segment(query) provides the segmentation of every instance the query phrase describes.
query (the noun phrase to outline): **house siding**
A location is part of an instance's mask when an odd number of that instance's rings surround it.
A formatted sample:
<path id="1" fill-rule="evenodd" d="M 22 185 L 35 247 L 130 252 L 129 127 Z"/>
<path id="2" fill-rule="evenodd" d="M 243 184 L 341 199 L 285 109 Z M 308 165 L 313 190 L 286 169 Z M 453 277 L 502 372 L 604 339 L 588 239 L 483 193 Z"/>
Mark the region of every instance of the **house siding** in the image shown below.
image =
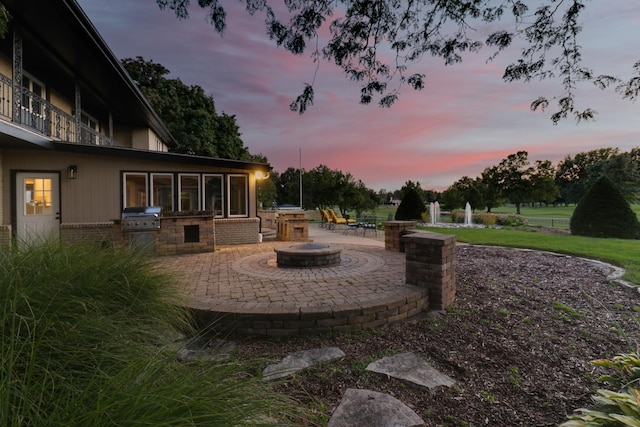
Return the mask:
<path id="1" fill-rule="evenodd" d="M 48 219 L 48 226 L 55 225 L 59 219 L 61 240 L 69 242 L 92 241 L 102 244 L 115 244 L 119 238 L 116 231 L 123 207 L 123 172 L 158 173 L 235 174 L 247 176 L 247 210 L 242 212 L 246 217 L 223 220 L 221 227 L 221 244 L 254 243 L 258 241 L 259 221 L 256 217 L 256 190 L 254 170 L 268 171 L 268 164 L 159 153 L 168 151 L 166 143 L 174 141 L 168 129 L 129 78 L 118 59 L 114 57 L 75 2 L 37 2 L 33 0 L 7 0 L 4 4 L 13 16 L 5 42 L 0 44 L 0 87 L 4 101 L 0 114 L 0 243 L 11 240 L 13 224 L 23 224 L 25 216 L 15 204 L 22 196 L 14 198 L 17 175 L 28 172 L 57 175 L 60 209 Z M 175 249 L 167 248 L 158 240 L 159 252 L 176 253 L 182 250 L 212 250 L 216 238 L 212 216 L 207 224 L 187 224 L 187 237 L 180 240 L 180 226 L 170 233 L 170 223 L 162 237 L 185 247 Z M 38 99 L 41 93 L 35 87 L 27 88 L 20 97 L 15 91 L 14 66 L 23 67 L 18 73 L 27 73 L 45 87 L 45 101 Z M 81 112 L 98 122 L 99 132 L 92 126 L 80 125 Z M 67 178 L 67 169 L 73 165 L 78 175 L 73 179 Z M 192 242 L 196 225 L 206 234 Z M 12 103 L 27 100 L 23 109 Z M 33 14 L 31 9 L 37 6 L 41 13 Z M 233 203 L 242 205 L 241 201 L 234 198 Z M 14 61 L 14 52 L 21 56 Z M 79 53 L 83 60 L 77 63 Z"/>

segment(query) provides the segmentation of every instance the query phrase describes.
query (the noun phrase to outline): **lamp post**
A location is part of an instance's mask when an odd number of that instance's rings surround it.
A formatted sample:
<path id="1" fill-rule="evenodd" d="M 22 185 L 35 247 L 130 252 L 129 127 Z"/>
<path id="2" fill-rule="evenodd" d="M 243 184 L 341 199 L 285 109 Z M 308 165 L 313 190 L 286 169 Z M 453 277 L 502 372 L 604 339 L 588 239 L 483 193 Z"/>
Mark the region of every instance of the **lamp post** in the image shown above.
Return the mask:
<path id="1" fill-rule="evenodd" d="M 301 149 L 300 147 L 299 152 L 299 177 L 300 181 L 299 188 L 299 204 L 301 211 L 303 208 L 303 177 Z"/>

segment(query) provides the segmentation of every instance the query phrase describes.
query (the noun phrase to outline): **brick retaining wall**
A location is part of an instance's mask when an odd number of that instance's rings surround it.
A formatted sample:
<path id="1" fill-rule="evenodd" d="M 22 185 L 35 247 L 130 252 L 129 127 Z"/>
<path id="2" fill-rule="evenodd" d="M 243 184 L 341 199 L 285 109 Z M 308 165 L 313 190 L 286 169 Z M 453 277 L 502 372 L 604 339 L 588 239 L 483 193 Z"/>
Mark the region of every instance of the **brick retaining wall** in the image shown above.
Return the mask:
<path id="1" fill-rule="evenodd" d="M 199 324 L 214 327 L 216 331 L 225 334 L 275 336 L 287 336 L 352 331 L 376 328 L 412 317 L 424 311 L 428 305 L 428 291 L 421 292 L 415 290 L 403 297 L 392 297 L 389 301 L 362 307 L 356 306 L 334 310 L 330 307 L 303 307 L 295 311 L 284 308 L 260 309 L 248 310 L 245 306 L 241 314 L 232 309 L 215 308 L 216 311 L 192 309 Z"/>

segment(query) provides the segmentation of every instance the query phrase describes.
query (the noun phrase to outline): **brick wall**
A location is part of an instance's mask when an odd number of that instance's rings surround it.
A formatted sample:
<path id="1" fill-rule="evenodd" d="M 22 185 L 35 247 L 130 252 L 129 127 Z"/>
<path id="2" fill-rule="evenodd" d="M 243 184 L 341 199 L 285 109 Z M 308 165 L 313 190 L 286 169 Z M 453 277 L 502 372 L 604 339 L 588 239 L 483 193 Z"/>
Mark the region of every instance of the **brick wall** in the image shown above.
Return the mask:
<path id="1" fill-rule="evenodd" d="M 385 249 L 396 252 L 404 252 L 404 244 L 401 239 L 402 236 L 416 229 L 416 221 L 384 221 L 383 224 L 385 232 Z"/>
<path id="2" fill-rule="evenodd" d="M 271 229 L 275 230 L 277 227 L 276 219 L 277 219 L 277 210 L 262 210 L 258 212 L 258 216 L 263 220 L 261 225 L 263 230 L 266 229 Z"/>
<path id="3" fill-rule="evenodd" d="M 12 230 L 11 225 L 0 225 L 0 248 L 6 248 L 10 247 L 12 240 Z"/>
<path id="4" fill-rule="evenodd" d="M 355 307 L 338 310 L 329 306 L 303 307 L 296 311 L 291 311 L 286 309 L 268 308 L 262 311 L 259 307 L 239 313 L 232 310 L 227 312 L 220 310 L 213 312 L 208 310 L 192 309 L 198 323 L 209 327 L 213 326 L 216 331 L 222 334 L 281 336 L 305 335 L 322 333 L 354 331 L 375 328 L 409 318 L 418 314 L 425 310 L 428 305 L 428 296 L 426 291 L 407 293 L 406 298 L 392 298 L 387 302 L 383 301 L 364 307 Z"/>
<path id="5" fill-rule="evenodd" d="M 402 236 L 406 257 L 406 283 L 428 289 L 429 296 L 429 309 L 442 310 L 454 303 L 456 289 L 455 270 L 455 251 L 456 235 L 446 235 L 430 232 L 416 232 Z"/>
<path id="6" fill-rule="evenodd" d="M 251 244 L 258 243 L 259 237 L 259 218 L 228 218 L 226 219 L 214 219 L 215 226 L 216 238 L 215 244 L 218 246 L 225 245 Z"/>
<path id="7" fill-rule="evenodd" d="M 161 217 L 161 226 L 156 239 L 156 253 L 159 255 L 171 255 L 192 253 L 213 252 L 215 249 L 215 228 L 213 216 L 179 216 L 175 217 Z"/>
<path id="8" fill-rule="evenodd" d="M 114 233 L 113 235 L 114 226 L 113 222 L 100 222 L 98 223 L 66 223 L 60 225 L 60 238 L 62 242 L 73 244 L 78 243 L 94 243 L 104 247 L 110 247 L 114 245 Z"/>

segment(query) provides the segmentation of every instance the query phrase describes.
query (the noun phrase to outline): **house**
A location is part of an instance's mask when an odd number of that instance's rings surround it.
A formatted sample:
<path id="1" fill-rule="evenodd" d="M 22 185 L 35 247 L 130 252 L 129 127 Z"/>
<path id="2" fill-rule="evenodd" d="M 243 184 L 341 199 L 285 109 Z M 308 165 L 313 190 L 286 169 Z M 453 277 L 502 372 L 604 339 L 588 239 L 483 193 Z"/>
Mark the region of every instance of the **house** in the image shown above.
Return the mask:
<path id="1" fill-rule="evenodd" d="M 11 15 L 8 34 L 0 42 L 0 243 L 27 242 L 54 236 L 66 241 L 92 240 L 105 245 L 128 245 L 143 241 L 159 254 L 214 250 L 214 245 L 258 243 L 260 220 L 257 214 L 256 180 L 270 171 L 268 164 L 169 153 L 166 147 L 172 136 L 111 51 L 75 0 L 38 1 L 34 0 L 2 0 Z M 144 212 L 147 206 L 161 206 L 161 216 L 149 227 L 123 227 L 123 212 L 137 209 Z"/>

